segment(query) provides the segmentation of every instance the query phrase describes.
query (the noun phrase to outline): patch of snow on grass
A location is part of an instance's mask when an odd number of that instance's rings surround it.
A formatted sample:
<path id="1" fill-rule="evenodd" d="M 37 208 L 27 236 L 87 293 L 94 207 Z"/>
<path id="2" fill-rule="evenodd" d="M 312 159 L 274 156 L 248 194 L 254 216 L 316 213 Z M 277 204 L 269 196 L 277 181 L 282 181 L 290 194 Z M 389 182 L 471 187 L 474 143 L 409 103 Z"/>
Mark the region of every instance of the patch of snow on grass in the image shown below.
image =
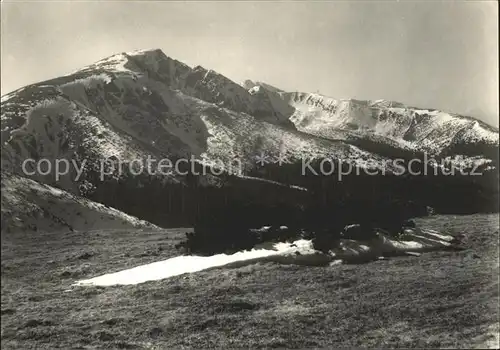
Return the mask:
<path id="1" fill-rule="evenodd" d="M 341 240 L 339 248 L 333 250 L 328 254 L 324 254 L 315 250 L 311 240 L 298 239 L 292 243 L 286 242 L 273 244 L 272 246 L 262 244 L 259 248 L 235 253 L 231 255 L 221 254 L 210 256 L 180 256 L 165 260 L 85 280 L 78 281 L 75 285 L 96 285 L 103 286 L 136 284 L 155 280 L 159 280 L 188 273 L 196 272 L 213 268 L 231 265 L 251 264 L 261 261 L 272 261 L 287 264 L 292 263 L 306 265 L 324 265 L 333 261 L 362 256 L 372 256 L 379 257 L 386 253 L 401 253 L 425 251 L 444 248 L 448 245 L 449 236 L 439 235 L 443 237 L 442 241 L 429 239 L 419 240 L 423 236 L 413 235 L 416 241 L 399 241 L 380 234 L 377 239 L 370 241 Z"/>
<path id="2" fill-rule="evenodd" d="M 309 254 L 312 250 L 310 242 L 303 240 L 299 240 L 292 244 L 288 243 L 279 243 L 274 246 L 274 249 L 253 249 L 249 251 L 238 252 L 231 255 L 223 254 L 219 254 L 207 257 L 201 256 L 180 256 L 157 262 L 140 266 L 130 269 L 121 271 L 116 273 L 108 274 L 94 278 L 77 282 L 76 285 L 96 285 L 103 286 L 136 284 L 148 281 L 159 280 L 187 273 L 191 273 L 222 266 L 237 262 L 259 259 L 275 255 L 287 255 L 302 251 Z"/>

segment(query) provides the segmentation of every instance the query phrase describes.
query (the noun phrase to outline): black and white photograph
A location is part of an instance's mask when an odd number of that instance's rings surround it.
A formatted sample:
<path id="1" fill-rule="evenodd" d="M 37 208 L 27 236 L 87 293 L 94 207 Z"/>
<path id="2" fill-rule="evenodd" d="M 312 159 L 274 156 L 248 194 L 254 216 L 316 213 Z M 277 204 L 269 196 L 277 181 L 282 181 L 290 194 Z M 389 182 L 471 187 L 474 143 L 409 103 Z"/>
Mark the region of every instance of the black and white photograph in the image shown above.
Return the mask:
<path id="1" fill-rule="evenodd" d="M 498 2 L 494 0 L 167 1 L 102 0 L 84 1 L 2 0 L 1 12 L 1 349 L 318 349 L 357 348 L 434 349 L 438 348 L 499 349 L 499 97 Z"/>

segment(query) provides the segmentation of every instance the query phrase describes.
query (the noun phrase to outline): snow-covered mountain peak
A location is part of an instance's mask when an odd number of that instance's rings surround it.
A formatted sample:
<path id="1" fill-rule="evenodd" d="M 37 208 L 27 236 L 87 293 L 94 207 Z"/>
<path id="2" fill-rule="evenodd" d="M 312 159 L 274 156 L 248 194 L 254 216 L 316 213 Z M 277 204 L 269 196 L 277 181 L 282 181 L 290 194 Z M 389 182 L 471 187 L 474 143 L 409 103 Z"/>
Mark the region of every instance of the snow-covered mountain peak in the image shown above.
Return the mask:
<path id="1" fill-rule="evenodd" d="M 187 74 L 192 69 L 185 64 L 169 57 L 159 49 L 145 49 L 128 52 L 123 52 L 105 58 L 76 71 L 69 75 L 94 74 L 98 72 L 103 72 L 107 74 L 111 74 L 113 78 L 124 77 L 145 77 L 148 79 L 160 80 L 172 85 L 175 89 L 179 81 L 180 77 Z"/>
<path id="2" fill-rule="evenodd" d="M 1 130 L 7 140 L 21 127 L 25 115 L 32 114 L 31 110 L 40 105 L 46 106 L 49 99 L 59 107 L 61 98 L 75 101 L 77 108 L 83 108 L 97 116 L 101 114 L 114 123 L 118 120 L 115 114 L 122 115 L 128 122 L 149 129 L 141 120 L 151 117 L 151 125 L 156 125 L 160 119 L 173 114 L 184 114 L 192 108 L 187 106 L 197 105 L 203 110 L 212 106 L 246 114 L 262 121 L 287 127 L 292 130 L 297 129 L 308 134 L 336 140 L 359 139 L 365 138 L 406 148 L 428 151 L 435 153 L 452 152 L 456 147 L 463 148 L 463 144 L 476 149 L 464 153 L 474 155 L 482 154 L 482 145 L 498 146 L 498 131 L 474 119 L 439 111 L 410 107 L 398 102 L 383 99 L 371 100 L 332 98 L 319 93 L 287 92 L 263 82 L 246 80 L 239 85 L 216 71 L 199 66 L 193 68 L 168 56 L 161 49 L 142 49 L 113 55 L 85 67 L 72 74 L 45 82 L 28 86 L 2 97 L 3 118 L 9 116 Z M 128 131 L 135 133 L 136 126 Z"/>

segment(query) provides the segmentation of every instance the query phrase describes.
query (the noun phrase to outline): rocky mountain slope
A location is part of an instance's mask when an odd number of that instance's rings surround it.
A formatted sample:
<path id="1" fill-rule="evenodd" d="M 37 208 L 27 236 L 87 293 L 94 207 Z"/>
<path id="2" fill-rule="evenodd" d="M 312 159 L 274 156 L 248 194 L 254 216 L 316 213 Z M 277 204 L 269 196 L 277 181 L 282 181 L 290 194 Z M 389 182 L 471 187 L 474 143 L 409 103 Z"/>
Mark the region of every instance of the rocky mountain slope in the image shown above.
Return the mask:
<path id="1" fill-rule="evenodd" d="M 247 81 L 243 85 L 250 89 L 265 89 L 267 93 L 283 100 L 296 109 L 290 118 L 298 129 L 308 133 L 334 139 L 342 138 L 342 132 L 366 136 L 370 134 L 395 141 L 402 147 L 408 147 L 428 152 L 434 155 L 449 153 L 457 144 L 466 144 L 471 154 L 480 155 L 482 151 L 479 146 L 484 145 L 493 147 L 498 146 L 499 136 L 498 129 L 476 119 L 433 109 L 429 109 L 407 106 L 398 102 L 383 100 L 369 101 L 371 100 L 336 99 L 318 94 L 297 92 L 285 92 L 264 83 Z"/>
<path id="2" fill-rule="evenodd" d="M 192 155 L 203 161 L 221 160 L 226 165 L 235 157 L 250 166 L 254 163 L 255 151 L 265 151 L 270 155 L 285 151 L 295 158 L 325 156 L 331 154 L 357 163 L 364 151 L 353 145 L 309 136 L 297 131 L 289 119 L 295 110 L 281 100 L 270 98 L 265 91 L 247 90 L 215 72 L 198 67 L 193 69 L 164 55 L 161 51 L 155 50 L 115 55 L 67 76 L 29 86 L 2 97 L 2 166 L 18 172 L 23 160 L 28 157 L 69 158 L 86 156 L 91 159 L 115 156 L 125 162 L 151 155 L 158 157 L 188 157 Z M 377 162 L 382 159 L 374 154 L 369 157 Z M 70 181 L 66 186 L 75 185 Z M 45 182 L 49 179 L 37 179 Z"/>
<path id="3" fill-rule="evenodd" d="M 57 187 L 75 195 L 80 195 L 113 205 L 123 205 L 122 209 L 128 212 L 141 195 L 136 189 L 164 190 L 169 186 L 190 186 L 186 175 L 173 172 L 166 174 L 142 174 L 133 179 L 128 175 L 148 158 L 175 160 L 192 157 L 197 165 L 211 165 L 224 172 L 239 175 L 234 177 L 208 175 L 197 177 L 197 183 L 206 186 L 261 189 L 270 187 L 292 189 L 293 185 L 307 185 L 299 172 L 301 160 L 330 158 L 364 169 L 373 168 L 391 173 L 395 170 L 389 160 L 400 157 L 409 158 L 428 152 L 438 157 L 448 157 L 450 164 L 481 164 L 481 172 L 496 172 L 498 160 L 498 130 L 472 119 L 438 111 L 418 109 L 387 101 L 334 100 L 321 95 L 282 91 L 267 84 L 248 81 L 240 85 L 214 71 L 198 66 L 193 68 L 167 56 L 160 50 L 143 50 L 111 56 L 65 76 L 27 86 L 1 97 L 2 172 L 26 176 L 39 183 Z M 23 162 L 30 158 L 36 161 L 43 159 L 54 168 L 59 158 L 71 161 L 68 173 L 57 179 L 52 171 L 41 175 L 32 161 L 23 169 Z M 126 172 L 106 170 L 106 174 L 100 174 L 106 159 L 121 162 Z M 103 186 L 120 191 L 130 203 L 113 199 Z M 263 171 L 255 161 L 260 154 L 273 170 Z M 259 177 L 274 181 L 274 185 L 260 181 Z M 281 159 L 287 162 L 278 168 L 275 163 Z"/>

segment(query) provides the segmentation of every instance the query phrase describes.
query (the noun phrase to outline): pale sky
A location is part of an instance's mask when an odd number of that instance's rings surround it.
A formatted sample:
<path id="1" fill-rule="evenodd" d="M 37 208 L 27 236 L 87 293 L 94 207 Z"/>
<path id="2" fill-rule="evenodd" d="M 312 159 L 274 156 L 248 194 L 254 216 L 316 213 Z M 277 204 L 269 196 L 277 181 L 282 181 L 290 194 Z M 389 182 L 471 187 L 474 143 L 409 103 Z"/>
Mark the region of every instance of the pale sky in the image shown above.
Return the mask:
<path id="1" fill-rule="evenodd" d="M 167 55 L 193 66 L 198 65 L 215 70 L 238 83 L 246 79 L 263 81 L 289 91 L 317 92 L 336 98 L 389 99 L 424 108 L 435 108 L 477 117 L 498 127 L 498 5 L 496 1 L 412 1 L 250 2 L 23 2 L 10 0 L 1 4 L 1 89 L 2 95 L 22 86 L 63 75 L 115 53 L 147 48 L 160 48 Z"/>

